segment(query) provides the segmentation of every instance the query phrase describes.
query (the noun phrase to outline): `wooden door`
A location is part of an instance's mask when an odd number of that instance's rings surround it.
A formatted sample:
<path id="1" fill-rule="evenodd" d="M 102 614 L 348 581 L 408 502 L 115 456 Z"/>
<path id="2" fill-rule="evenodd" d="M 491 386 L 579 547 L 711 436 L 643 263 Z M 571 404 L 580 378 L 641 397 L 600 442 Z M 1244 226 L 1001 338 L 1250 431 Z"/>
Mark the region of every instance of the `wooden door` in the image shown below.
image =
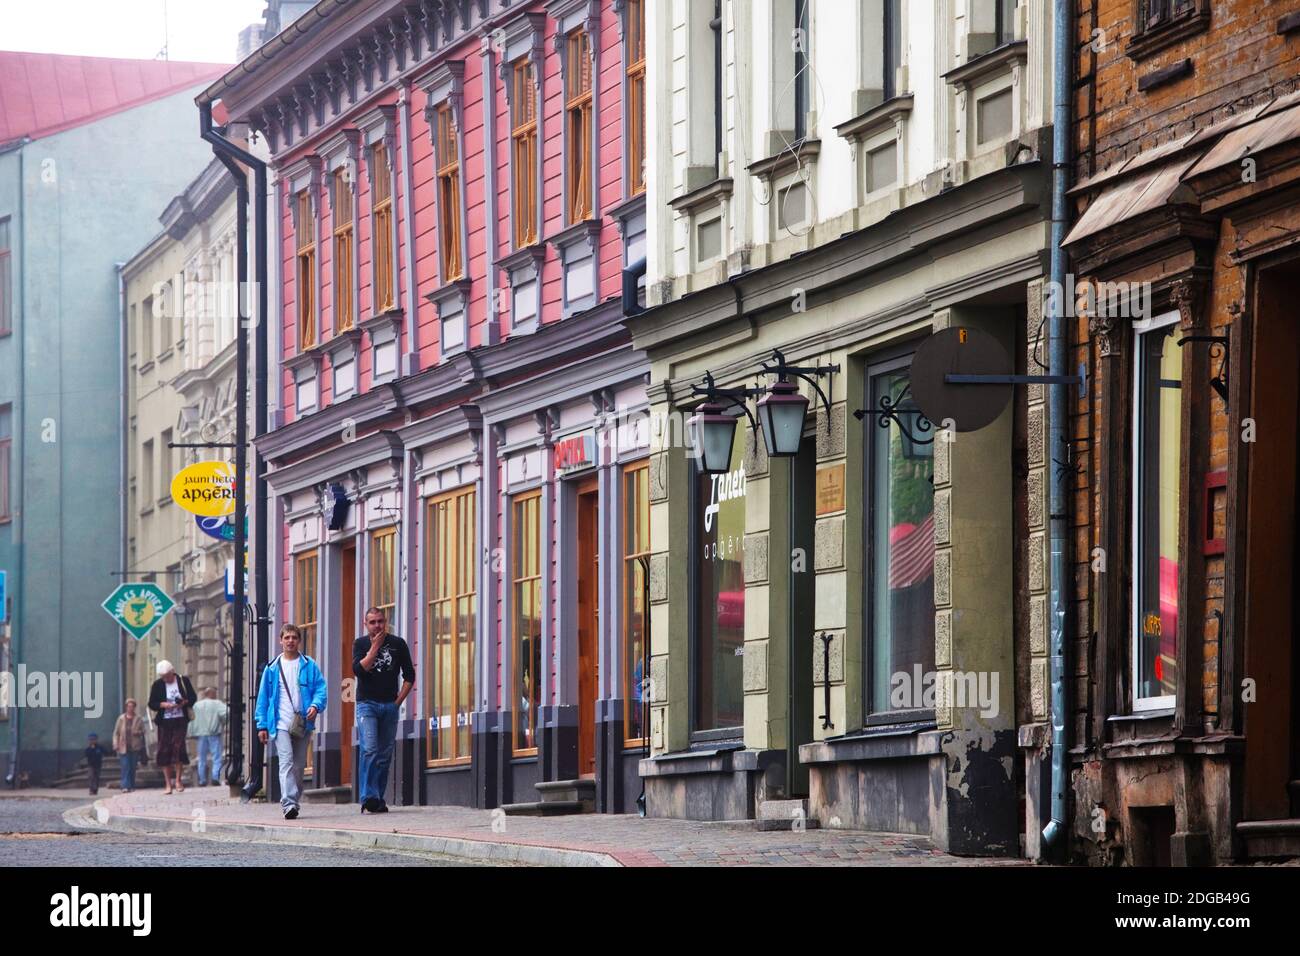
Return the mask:
<path id="1" fill-rule="evenodd" d="M 598 692 L 599 556 L 598 516 L 599 496 L 597 480 L 592 479 L 581 484 L 578 489 L 577 540 L 578 641 L 579 774 L 588 778 L 595 775 L 596 752 L 595 743 L 595 703 Z"/>
<path id="2" fill-rule="evenodd" d="M 353 645 L 360 632 L 356 608 L 356 547 L 354 542 L 344 545 L 341 553 L 340 594 L 340 617 L 337 631 L 341 656 L 342 678 L 344 682 L 352 678 L 352 659 Z M 352 778 L 352 736 L 355 694 L 342 695 L 340 707 L 341 719 L 341 779 L 343 785 L 350 785 Z"/>

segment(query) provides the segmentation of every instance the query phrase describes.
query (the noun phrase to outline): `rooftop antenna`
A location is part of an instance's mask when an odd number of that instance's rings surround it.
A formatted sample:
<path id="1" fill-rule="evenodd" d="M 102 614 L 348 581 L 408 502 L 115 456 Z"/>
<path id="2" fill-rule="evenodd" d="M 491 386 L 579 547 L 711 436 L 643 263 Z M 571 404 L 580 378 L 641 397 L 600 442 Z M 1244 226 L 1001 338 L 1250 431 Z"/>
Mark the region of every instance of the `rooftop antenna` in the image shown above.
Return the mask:
<path id="1" fill-rule="evenodd" d="M 164 43 L 160 51 L 156 54 L 154 59 L 166 61 L 169 60 L 169 32 L 168 9 L 168 0 L 162 0 L 163 4 L 164 36 Z"/>

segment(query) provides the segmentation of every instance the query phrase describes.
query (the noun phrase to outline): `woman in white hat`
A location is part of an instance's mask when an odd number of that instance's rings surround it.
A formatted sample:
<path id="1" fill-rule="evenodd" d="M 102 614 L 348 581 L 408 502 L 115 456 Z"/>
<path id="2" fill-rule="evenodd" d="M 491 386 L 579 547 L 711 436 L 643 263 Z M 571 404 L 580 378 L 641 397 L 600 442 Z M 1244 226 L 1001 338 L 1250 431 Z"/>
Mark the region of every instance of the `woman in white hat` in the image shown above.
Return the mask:
<path id="1" fill-rule="evenodd" d="M 175 792 L 185 792 L 182 781 L 183 767 L 189 762 L 186 750 L 186 732 L 191 713 L 190 709 L 198 700 L 189 678 L 178 676 L 173 665 L 164 659 L 157 664 L 156 671 L 159 676 L 152 686 L 148 706 L 154 714 L 158 733 L 156 762 L 163 771 L 165 783 L 164 794 L 172 794 L 174 785 Z"/>

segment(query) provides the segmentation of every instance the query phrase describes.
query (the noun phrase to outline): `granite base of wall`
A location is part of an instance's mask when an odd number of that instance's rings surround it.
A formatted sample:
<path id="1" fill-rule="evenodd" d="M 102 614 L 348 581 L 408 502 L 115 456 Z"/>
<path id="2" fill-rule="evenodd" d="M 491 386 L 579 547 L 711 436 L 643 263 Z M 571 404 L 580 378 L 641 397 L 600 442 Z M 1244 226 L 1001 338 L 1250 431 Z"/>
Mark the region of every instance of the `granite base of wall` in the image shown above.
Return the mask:
<path id="1" fill-rule="evenodd" d="M 758 802 L 780 796 L 784 780 L 786 755 L 784 751 L 753 751 L 737 745 L 733 747 L 663 755 L 639 761 L 639 772 L 645 786 L 648 817 L 717 821 L 754 819 Z"/>
<path id="2" fill-rule="evenodd" d="M 424 805 L 435 806 L 458 806 L 471 807 L 475 806 L 475 790 L 473 768 L 469 765 L 455 767 L 428 769 L 423 773 Z"/>
<path id="3" fill-rule="evenodd" d="M 932 818 L 937 808 L 931 794 L 931 762 L 937 758 L 925 754 L 906 758 L 855 762 L 848 761 L 814 765 L 810 770 L 809 816 L 816 819 L 823 828 L 843 828 L 928 835 L 932 834 Z"/>

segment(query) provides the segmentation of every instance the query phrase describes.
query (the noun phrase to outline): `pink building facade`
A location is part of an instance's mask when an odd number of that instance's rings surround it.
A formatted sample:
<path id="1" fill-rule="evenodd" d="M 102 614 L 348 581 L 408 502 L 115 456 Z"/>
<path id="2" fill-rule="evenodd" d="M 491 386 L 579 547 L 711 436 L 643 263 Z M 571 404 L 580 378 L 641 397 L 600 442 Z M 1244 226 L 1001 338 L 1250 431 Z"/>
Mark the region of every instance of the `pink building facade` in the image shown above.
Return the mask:
<path id="1" fill-rule="evenodd" d="M 639 791 L 648 527 L 648 366 L 623 327 L 623 270 L 644 257 L 644 6 L 639 0 L 404 2 L 397 0 L 326 0 L 244 62 L 206 93 L 266 139 L 275 193 L 270 239 L 277 272 L 273 429 L 259 442 L 272 492 L 275 623 L 298 622 L 330 683 L 331 703 L 312 743 L 313 785 L 352 786 L 357 763 L 352 708 L 347 698 L 351 648 L 371 604 L 386 609 L 392 630 L 411 644 L 418 686 L 403 710 L 391 794 L 400 802 L 496 807 L 564 797 L 611 813 L 632 810 Z"/>

